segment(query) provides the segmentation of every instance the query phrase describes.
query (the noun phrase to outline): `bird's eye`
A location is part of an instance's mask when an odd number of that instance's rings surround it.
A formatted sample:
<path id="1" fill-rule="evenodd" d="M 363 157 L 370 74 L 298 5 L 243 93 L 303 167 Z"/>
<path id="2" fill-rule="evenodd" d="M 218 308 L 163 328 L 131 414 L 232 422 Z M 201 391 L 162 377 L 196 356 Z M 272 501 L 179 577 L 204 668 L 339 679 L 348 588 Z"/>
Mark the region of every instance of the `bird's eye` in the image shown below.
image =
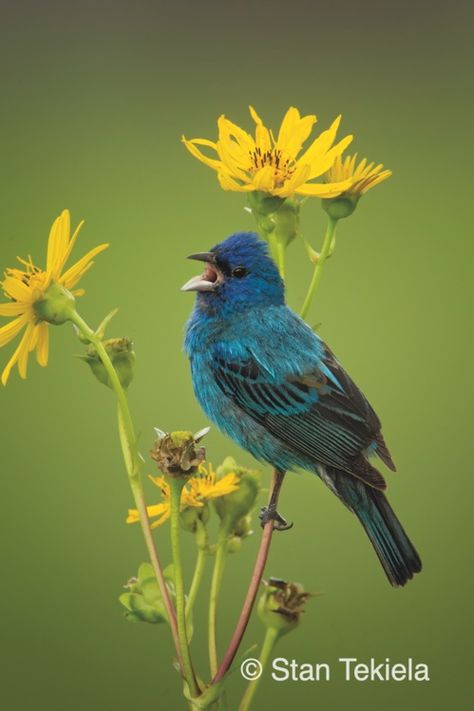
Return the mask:
<path id="1" fill-rule="evenodd" d="M 235 268 L 232 271 L 232 276 L 233 276 L 240 279 L 241 278 L 245 277 L 247 275 L 248 271 L 245 267 L 240 266 Z"/>

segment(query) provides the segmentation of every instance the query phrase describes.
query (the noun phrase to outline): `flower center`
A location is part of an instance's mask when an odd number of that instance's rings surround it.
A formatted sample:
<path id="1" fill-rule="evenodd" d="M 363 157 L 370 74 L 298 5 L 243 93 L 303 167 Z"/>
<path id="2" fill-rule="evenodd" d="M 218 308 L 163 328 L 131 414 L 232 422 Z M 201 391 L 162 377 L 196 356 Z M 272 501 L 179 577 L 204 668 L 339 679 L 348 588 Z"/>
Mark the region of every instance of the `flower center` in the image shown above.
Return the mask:
<path id="1" fill-rule="evenodd" d="M 295 163 L 294 159 L 286 155 L 279 149 L 273 148 L 263 151 L 258 145 L 253 151 L 249 151 L 250 160 L 251 162 L 250 171 L 255 172 L 268 165 L 274 168 L 275 179 L 277 183 L 282 183 L 290 177 L 294 173 L 295 167 Z"/>

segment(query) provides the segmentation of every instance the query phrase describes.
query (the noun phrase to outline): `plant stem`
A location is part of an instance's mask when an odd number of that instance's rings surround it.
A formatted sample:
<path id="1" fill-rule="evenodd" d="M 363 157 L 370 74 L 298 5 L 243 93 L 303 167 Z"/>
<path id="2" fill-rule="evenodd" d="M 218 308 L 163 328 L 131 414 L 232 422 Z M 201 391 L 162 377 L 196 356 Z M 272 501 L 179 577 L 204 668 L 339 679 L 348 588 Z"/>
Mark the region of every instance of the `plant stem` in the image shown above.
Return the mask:
<path id="1" fill-rule="evenodd" d="M 94 346 L 106 370 L 117 398 L 119 417 L 119 432 L 123 455 L 130 485 L 139 515 L 142 530 L 151 563 L 155 573 L 167 614 L 177 655 L 181 669 L 183 668 L 179 645 L 176 615 L 164 577 L 162 568 L 153 538 L 145 504 L 140 474 L 142 464 L 142 460 L 136 445 L 136 436 L 126 393 L 122 385 L 111 360 L 101 340 L 76 311 L 71 317 L 71 321 L 75 324 L 82 336 Z"/>
<path id="2" fill-rule="evenodd" d="M 285 246 L 280 240 L 277 244 L 277 255 L 278 259 L 277 262 L 279 272 L 282 279 L 284 280 L 285 276 Z"/>
<path id="3" fill-rule="evenodd" d="M 333 241 L 338 220 L 328 215 L 328 222 L 321 252 L 315 266 L 311 281 L 300 313 L 301 318 L 305 318 L 310 306 L 317 288 L 321 279 L 323 269 L 325 262 L 330 254 Z"/>
<path id="4" fill-rule="evenodd" d="M 189 616 L 192 612 L 194 605 L 202 580 L 206 562 L 207 554 L 204 548 L 198 548 L 196 562 L 192 580 L 187 599 L 186 608 L 186 616 Z"/>
<path id="5" fill-rule="evenodd" d="M 227 551 L 227 537 L 223 537 L 219 542 L 216 554 L 211 587 L 209 609 L 208 631 L 209 657 L 211 674 L 214 678 L 218 670 L 217 639 L 216 629 L 217 623 L 217 608 L 218 598 L 221 586 L 223 574 Z"/>
<path id="6" fill-rule="evenodd" d="M 183 477 L 167 477 L 170 485 L 170 524 L 171 546 L 174 565 L 174 578 L 176 594 L 176 611 L 179 643 L 183 666 L 184 677 L 188 685 L 191 696 L 195 697 L 200 693 L 192 663 L 187 634 L 183 569 L 180 546 L 180 510 L 181 494 L 185 481 Z"/>
<path id="7" fill-rule="evenodd" d="M 273 521 L 269 520 L 264 526 L 259 549 L 256 560 L 252 576 L 239 619 L 232 638 L 217 673 L 213 679 L 213 683 L 220 681 L 229 669 L 236 655 L 244 634 L 255 602 L 256 597 L 261 581 L 268 556 L 274 528 Z M 277 506 L 279 495 L 285 473 L 275 469 L 273 473 L 272 487 L 269 500 L 272 506 Z"/>
<path id="8" fill-rule="evenodd" d="M 279 634 L 277 630 L 273 628 L 268 628 L 266 632 L 259 659 L 261 666 L 261 674 L 254 680 L 249 682 L 239 707 L 239 711 L 248 711 L 258 686 L 258 684 L 262 676 L 270 657 L 271 653 L 278 638 Z"/>

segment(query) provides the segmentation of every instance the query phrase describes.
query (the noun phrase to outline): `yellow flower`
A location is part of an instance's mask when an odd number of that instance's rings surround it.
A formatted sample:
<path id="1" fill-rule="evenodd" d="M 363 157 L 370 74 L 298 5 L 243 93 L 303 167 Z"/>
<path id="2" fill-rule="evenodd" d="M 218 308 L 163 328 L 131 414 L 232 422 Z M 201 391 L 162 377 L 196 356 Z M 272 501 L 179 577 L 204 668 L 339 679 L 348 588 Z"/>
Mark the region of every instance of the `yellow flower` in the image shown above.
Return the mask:
<path id="1" fill-rule="evenodd" d="M 163 524 L 170 516 L 170 488 L 164 477 L 160 476 L 155 477 L 149 476 L 152 482 L 161 489 L 162 501 L 156 505 L 147 506 L 147 510 L 149 518 L 155 518 L 159 518 L 151 524 L 151 528 L 155 528 Z M 189 490 L 184 485 L 181 495 L 181 510 L 191 506 L 203 506 L 203 504 L 195 500 L 190 494 Z M 129 509 L 126 523 L 135 523 L 139 521 L 138 509 Z"/>
<path id="2" fill-rule="evenodd" d="M 83 289 L 72 290 L 91 266 L 94 257 L 109 246 L 105 243 L 91 250 L 70 268 L 63 272 L 66 263 L 71 253 L 83 222 L 80 223 L 71 238 L 70 233 L 70 216 L 68 210 L 64 210 L 54 222 L 49 235 L 46 264 L 46 269 L 42 270 L 33 264 L 31 257 L 26 260 L 18 258 L 24 269 L 12 268 L 6 270 L 4 279 L 0 284 L 6 297 L 11 301 L 7 303 L 0 303 L 0 316 L 15 318 L 0 329 L 0 347 L 5 346 L 19 334 L 21 330 L 25 329 L 19 344 L 2 373 L 1 380 L 5 386 L 13 366 L 17 363 L 20 376 L 26 379 L 29 354 L 36 349 L 37 362 L 42 366 L 47 366 L 49 347 L 48 323 L 40 318 L 35 306 L 45 298 L 47 290 L 55 284 L 64 289 L 71 290 L 71 294 L 65 293 L 72 301 L 74 296 L 84 295 Z"/>
<path id="3" fill-rule="evenodd" d="M 189 480 L 189 485 L 192 496 L 198 501 L 206 501 L 220 497 L 235 492 L 239 487 L 239 476 L 234 472 L 229 473 L 218 479 L 215 472 L 210 464 L 206 470 L 205 465 L 201 464 L 197 475 L 193 477 Z"/>
<path id="4" fill-rule="evenodd" d="M 277 137 L 265 126 L 253 107 L 249 107 L 251 115 L 256 125 L 255 138 L 223 116 L 218 119 L 218 139 L 216 143 L 206 139 L 187 140 L 183 135 L 182 141 L 193 156 L 216 171 L 222 189 L 245 192 L 259 191 L 283 198 L 296 194 L 323 198 L 334 197 L 349 188 L 350 180 L 337 180 L 332 183 L 310 182 L 324 174 L 352 140 L 352 136 L 347 136 L 334 145 L 341 117 L 337 117 L 330 127 L 319 135 L 299 158 L 303 144 L 308 138 L 317 119 L 313 114 L 301 118 L 298 108 L 290 107 L 283 120 Z M 202 152 L 199 145 L 215 151 L 217 158 L 211 157 Z"/>
<path id="5" fill-rule="evenodd" d="M 329 185 L 337 181 L 351 180 L 351 186 L 344 192 L 351 195 L 360 196 L 376 185 L 380 183 L 392 175 L 392 171 L 387 169 L 383 170 L 383 163 L 375 166 L 374 162 L 367 164 L 367 159 L 364 158 L 356 167 L 357 157 L 357 153 L 352 156 L 348 156 L 343 160 L 339 154 L 331 167 L 325 174 L 325 179 Z"/>
<path id="6" fill-rule="evenodd" d="M 206 502 L 233 492 L 239 488 L 239 477 L 234 473 L 230 473 L 216 481 L 216 474 L 210 465 L 207 470 L 204 465 L 200 465 L 198 474 L 190 478 L 182 490 L 180 505 L 181 510 L 192 507 L 203 507 Z M 148 517 L 158 519 L 151 524 L 151 528 L 156 528 L 168 520 L 170 516 L 170 488 L 163 476 L 153 477 L 149 476 L 152 482 L 161 489 L 162 501 L 157 504 L 147 507 Z M 138 509 L 129 509 L 126 523 L 135 523 L 139 521 Z"/>

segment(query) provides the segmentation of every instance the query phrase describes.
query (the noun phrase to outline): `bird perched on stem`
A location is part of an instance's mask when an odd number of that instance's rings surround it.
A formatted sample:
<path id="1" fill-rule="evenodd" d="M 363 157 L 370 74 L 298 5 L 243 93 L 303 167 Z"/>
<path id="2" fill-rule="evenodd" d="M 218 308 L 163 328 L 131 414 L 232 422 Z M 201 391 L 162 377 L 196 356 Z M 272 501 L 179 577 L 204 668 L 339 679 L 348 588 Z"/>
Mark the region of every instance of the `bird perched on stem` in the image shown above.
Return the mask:
<path id="1" fill-rule="evenodd" d="M 252 233 L 236 233 L 209 251 L 189 256 L 205 263 L 204 272 L 188 281 L 181 290 L 197 292 L 195 307 L 187 326 L 185 347 L 190 360 L 195 394 L 207 416 L 222 430 L 257 459 L 269 463 L 280 472 L 301 468 L 315 472 L 358 518 L 365 530 L 392 585 L 403 586 L 421 567 L 420 558 L 384 495 L 386 485 L 383 477 L 370 460 L 377 455 L 389 469 L 396 470 L 381 431 L 381 423 L 370 404 L 321 339 L 285 304 L 283 282 L 264 242 Z M 286 528 L 286 522 L 270 505 L 263 515 L 264 522 L 273 517 L 276 528 Z"/>

